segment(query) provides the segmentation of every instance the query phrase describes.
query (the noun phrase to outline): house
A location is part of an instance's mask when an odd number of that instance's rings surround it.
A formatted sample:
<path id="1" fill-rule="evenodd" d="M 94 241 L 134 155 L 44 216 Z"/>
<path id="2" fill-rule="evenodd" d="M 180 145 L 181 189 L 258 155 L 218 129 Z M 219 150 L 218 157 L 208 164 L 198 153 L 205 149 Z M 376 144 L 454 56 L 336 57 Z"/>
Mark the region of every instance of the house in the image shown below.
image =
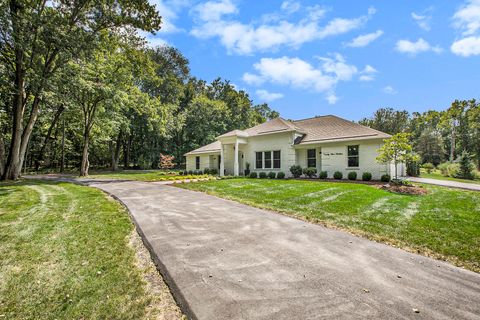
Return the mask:
<path id="1" fill-rule="evenodd" d="M 283 171 L 287 177 L 291 175 L 289 168 L 293 165 L 299 165 L 303 168 L 308 167 L 315 167 L 317 172 L 327 171 L 330 179 L 335 171 L 341 171 L 345 179 L 350 171 L 355 171 L 360 179 L 363 172 L 371 172 L 374 179 L 378 179 L 385 173 L 391 174 L 392 166 L 376 162 L 377 150 L 383 145 L 383 140 L 390 137 L 390 135 L 332 115 L 327 115 L 306 119 L 293 121 L 277 118 L 245 130 L 234 130 L 218 136 L 215 142 L 186 153 L 186 169 L 191 170 L 218 169 L 221 175 L 243 175 L 245 169 L 249 166 L 250 171 L 260 172 Z"/>

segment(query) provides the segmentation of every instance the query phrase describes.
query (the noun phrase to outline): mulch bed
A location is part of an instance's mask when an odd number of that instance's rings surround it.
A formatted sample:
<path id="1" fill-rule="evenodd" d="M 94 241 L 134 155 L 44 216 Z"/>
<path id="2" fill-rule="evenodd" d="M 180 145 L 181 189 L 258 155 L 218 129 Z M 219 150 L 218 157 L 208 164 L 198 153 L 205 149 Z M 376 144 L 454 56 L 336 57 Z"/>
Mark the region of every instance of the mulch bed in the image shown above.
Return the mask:
<path id="1" fill-rule="evenodd" d="M 387 184 L 382 186 L 378 188 L 385 190 L 395 193 L 403 194 L 416 195 L 424 195 L 428 193 L 427 189 L 421 186 L 411 185 L 399 185 Z"/>
<path id="2" fill-rule="evenodd" d="M 287 179 L 305 181 L 325 182 L 329 182 L 348 183 L 352 183 L 369 185 L 382 186 L 386 185 L 388 183 L 377 180 L 366 181 L 360 180 L 353 180 L 343 179 L 339 180 L 330 178 L 325 179 L 313 178 L 289 178 Z"/>

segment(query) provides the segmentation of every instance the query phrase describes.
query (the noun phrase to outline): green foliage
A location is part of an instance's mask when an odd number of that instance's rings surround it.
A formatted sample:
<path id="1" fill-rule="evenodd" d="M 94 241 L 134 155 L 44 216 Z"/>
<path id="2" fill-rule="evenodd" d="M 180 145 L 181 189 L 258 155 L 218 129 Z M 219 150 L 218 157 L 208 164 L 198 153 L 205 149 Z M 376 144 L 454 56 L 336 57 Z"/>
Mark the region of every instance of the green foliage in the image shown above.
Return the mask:
<path id="1" fill-rule="evenodd" d="M 285 177 L 285 173 L 281 171 L 279 171 L 276 176 L 277 179 L 284 179 Z"/>
<path id="2" fill-rule="evenodd" d="M 457 163 L 446 162 L 439 165 L 438 168 L 443 176 L 448 177 L 456 177 L 460 169 L 460 167 L 458 163 Z"/>
<path id="3" fill-rule="evenodd" d="M 276 173 L 274 172 L 269 172 L 268 174 L 268 178 L 273 179 L 277 178 L 276 177 Z"/>
<path id="4" fill-rule="evenodd" d="M 260 172 L 259 174 L 259 178 L 263 179 L 267 178 L 267 173 L 265 172 Z"/>
<path id="5" fill-rule="evenodd" d="M 290 171 L 294 178 L 298 178 L 302 175 L 303 171 L 301 166 L 299 165 L 294 165 L 290 167 Z"/>
<path id="6" fill-rule="evenodd" d="M 397 178 L 397 167 L 399 163 L 404 163 L 408 161 L 418 161 L 418 157 L 412 152 L 412 147 L 409 141 L 410 134 L 406 133 L 399 133 L 392 136 L 391 138 L 384 140 L 384 144 L 382 146 L 378 151 L 378 155 L 376 160 L 381 163 L 393 163 L 395 167 L 395 178 Z"/>
<path id="7" fill-rule="evenodd" d="M 422 168 L 426 170 L 428 172 L 426 173 L 431 173 L 435 168 L 434 164 L 430 163 L 424 163 L 422 166 Z"/>
<path id="8" fill-rule="evenodd" d="M 391 108 L 381 108 L 375 112 L 372 118 L 365 118 L 359 121 L 360 124 L 367 126 L 386 133 L 393 135 L 399 133 L 404 132 L 408 129 L 409 123 L 409 113 L 405 110 L 401 111 L 397 111 Z"/>
<path id="9" fill-rule="evenodd" d="M 369 172 L 364 172 L 362 175 L 362 180 L 364 181 L 368 181 L 372 180 L 372 174 Z"/>
<path id="10" fill-rule="evenodd" d="M 343 173 L 339 171 L 335 171 L 337 172 L 334 172 L 333 177 L 334 179 L 341 180 L 343 177 Z"/>
<path id="11" fill-rule="evenodd" d="M 303 168 L 302 172 L 305 177 L 311 178 L 315 177 L 315 176 L 317 172 L 316 168 L 312 167 L 307 167 L 309 168 Z"/>
<path id="12" fill-rule="evenodd" d="M 381 181 L 384 182 L 390 182 L 391 180 L 391 178 L 389 174 L 383 174 L 381 177 Z"/>
<path id="13" fill-rule="evenodd" d="M 251 178 L 257 178 L 257 172 L 251 172 L 249 176 Z"/>
<path id="14" fill-rule="evenodd" d="M 455 177 L 458 178 L 472 180 L 474 179 L 474 167 L 471 161 L 471 156 L 467 153 L 469 152 L 463 151 L 458 161 L 459 165 L 459 169 Z"/>
<path id="15" fill-rule="evenodd" d="M 352 171 L 350 172 L 349 172 L 347 177 L 348 177 L 349 180 L 356 180 L 357 178 L 357 173 L 356 171 Z"/>
<path id="16" fill-rule="evenodd" d="M 218 169 L 214 168 L 212 169 L 210 169 L 209 172 L 210 175 L 214 175 L 214 176 L 218 175 Z"/>
<path id="17" fill-rule="evenodd" d="M 406 162 L 406 172 L 408 176 L 414 177 L 418 177 L 420 174 L 420 165 L 416 158 L 414 158 Z"/>
<path id="18" fill-rule="evenodd" d="M 322 179 L 327 179 L 328 177 L 328 172 L 326 171 L 321 171 L 319 175 L 319 178 Z"/>

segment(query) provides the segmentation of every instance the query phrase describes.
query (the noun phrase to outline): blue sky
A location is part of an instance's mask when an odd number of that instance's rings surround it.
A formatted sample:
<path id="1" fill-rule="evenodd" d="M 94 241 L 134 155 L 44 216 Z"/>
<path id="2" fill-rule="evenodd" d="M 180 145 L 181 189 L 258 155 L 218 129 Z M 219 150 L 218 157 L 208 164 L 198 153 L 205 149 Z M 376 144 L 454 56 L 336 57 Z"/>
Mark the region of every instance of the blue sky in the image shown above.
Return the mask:
<path id="1" fill-rule="evenodd" d="M 181 0 L 149 0 L 155 4 L 164 18 L 163 30 L 153 36 L 147 36 L 151 45 L 166 43 L 179 49 L 189 59 L 192 75 L 210 81 L 217 77 L 228 79 L 238 88 L 246 90 L 255 103 L 267 102 L 285 118 L 297 119 L 326 114 L 334 114 L 353 120 L 368 116 L 381 107 L 401 108 L 412 112 L 446 108 L 455 99 L 480 98 L 480 0 L 450 1 L 296 1 L 292 0 L 278 1 L 217 0 L 207 1 Z"/>

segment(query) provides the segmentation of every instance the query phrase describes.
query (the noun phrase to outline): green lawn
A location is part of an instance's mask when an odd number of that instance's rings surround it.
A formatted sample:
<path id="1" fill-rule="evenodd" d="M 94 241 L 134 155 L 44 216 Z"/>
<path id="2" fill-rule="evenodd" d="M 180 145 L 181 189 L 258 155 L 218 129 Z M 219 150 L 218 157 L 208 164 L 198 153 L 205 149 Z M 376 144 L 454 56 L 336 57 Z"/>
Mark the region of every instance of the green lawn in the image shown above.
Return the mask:
<path id="1" fill-rule="evenodd" d="M 422 169 L 420 177 L 423 178 L 428 178 L 441 180 L 445 180 L 461 182 L 466 183 L 480 184 L 480 180 L 477 179 L 475 180 L 459 179 L 457 178 L 442 176 L 439 170 L 433 170 L 430 174 L 423 170 Z"/>
<path id="2" fill-rule="evenodd" d="M 415 252 L 419 252 L 447 260 L 458 265 L 480 272 L 480 192 L 469 191 L 432 186 L 425 186 L 430 192 L 425 196 L 416 196 L 395 194 L 367 185 L 347 183 L 301 181 L 296 180 L 242 179 L 218 180 L 177 185 L 178 187 L 206 192 L 215 195 L 259 207 L 277 211 L 329 226 L 336 227 L 376 240 L 396 245 Z"/>
<path id="3" fill-rule="evenodd" d="M 187 175 L 183 176 L 175 172 L 167 172 L 159 170 L 127 170 L 125 171 L 118 171 L 114 172 L 110 171 L 98 172 L 93 172 L 87 177 L 97 179 L 97 178 L 106 179 L 111 179 L 145 181 L 149 182 L 158 181 L 163 181 L 180 180 L 191 179 L 206 178 L 210 176 L 206 175 Z"/>
<path id="4" fill-rule="evenodd" d="M 10 184 L 0 184 L 0 319 L 141 319 L 156 318 L 149 305 L 157 299 L 147 288 L 145 280 L 145 270 L 139 267 L 135 252 L 129 243 L 134 232 L 134 228 L 125 209 L 119 204 L 97 189 L 65 183 L 24 181 Z"/>

